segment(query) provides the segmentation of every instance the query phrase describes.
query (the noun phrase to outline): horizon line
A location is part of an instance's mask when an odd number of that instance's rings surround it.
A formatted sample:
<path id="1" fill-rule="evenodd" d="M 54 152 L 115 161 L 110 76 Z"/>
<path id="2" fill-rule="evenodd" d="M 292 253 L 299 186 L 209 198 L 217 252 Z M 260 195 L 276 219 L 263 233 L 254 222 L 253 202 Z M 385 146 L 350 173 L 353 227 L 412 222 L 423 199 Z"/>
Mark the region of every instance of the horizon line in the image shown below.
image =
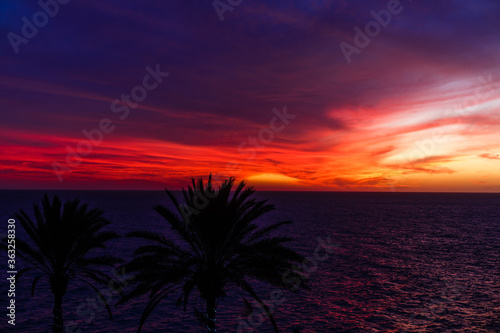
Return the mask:
<path id="1" fill-rule="evenodd" d="M 256 192 L 297 192 L 304 193 L 302 192 L 315 193 L 395 193 L 414 193 L 431 194 L 435 193 L 452 194 L 500 194 L 500 191 L 496 192 L 465 191 L 360 191 L 352 190 L 354 191 L 334 190 L 271 190 L 267 189 L 263 190 L 259 190 L 254 188 Z M 139 192 L 150 191 L 164 191 L 168 188 L 160 189 L 81 189 L 77 188 L 73 189 L 40 189 L 42 188 L 24 189 L 15 188 L 7 189 L 1 189 L 0 187 L 0 191 L 111 191 L 115 192 L 122 191 L 135 191 Z M 182 187 L 181 189 L 167 189 L 170 191 L 183 191 Z"/>

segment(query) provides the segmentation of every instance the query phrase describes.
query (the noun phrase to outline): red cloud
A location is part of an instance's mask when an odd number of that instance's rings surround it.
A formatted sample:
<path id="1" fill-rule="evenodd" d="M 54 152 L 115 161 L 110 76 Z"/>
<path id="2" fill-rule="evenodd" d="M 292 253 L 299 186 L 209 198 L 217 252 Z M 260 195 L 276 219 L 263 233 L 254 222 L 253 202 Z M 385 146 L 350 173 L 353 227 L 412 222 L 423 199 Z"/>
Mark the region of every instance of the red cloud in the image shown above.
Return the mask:
<path id="1" fill-rule="evenodd" d="M 480 157 L 490 159 L 500 159 L 500 155 L 498 154 L 482 153 L 484 154 L 477 155 Z"/>

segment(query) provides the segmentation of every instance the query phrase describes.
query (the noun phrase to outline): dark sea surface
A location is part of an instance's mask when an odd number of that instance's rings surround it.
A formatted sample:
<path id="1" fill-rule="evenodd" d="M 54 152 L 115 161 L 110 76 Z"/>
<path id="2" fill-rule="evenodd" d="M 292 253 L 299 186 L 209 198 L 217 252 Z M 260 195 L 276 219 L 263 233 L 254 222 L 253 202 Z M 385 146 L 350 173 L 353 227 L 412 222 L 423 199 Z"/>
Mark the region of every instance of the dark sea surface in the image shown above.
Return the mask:
<path id="1" fill-rule="evenodd" d="M 295 328 L 302 332 L 500 332 L 500 194 L 390 193 L 273 192 L 257 192 L 255 197 L 266 198 L 277 208 L 258 222 L 263 225 L 274 221 L 293 220 L 294 224 L 284 227 L 279 234 L 293 237 L 295 241 L 289 245 L 310 259 L 305 268 L 310 274 L 310 291 L 286 292 L 271 302 L 280 332 L 292 332 Z M 50 191 L 64 199 L 78 198 L 92 207 L 100 207 L 113 223 L 109 228 L 123 235 L 132 230 L 163 231 L 167 237 L 172 235 L 166 224 L 152 208 L 156 204 L 171 205 L 163 191 Z M 106 311 L 96 303 L 96 293 L 76 284 L 69 289 L 64 301 L 65 325 L 73 325 L 72 332 L 135 332 L 145 304 L 141 298 L 113 308 L 114 321 L 110 320 Z M 16 327 L 7 324 L 7 256 L 2 254 L 0 296 L 2 311 L 0 332 L 49 332 L 53 299 L 44 280 L 39 282 L 34 297 L 30 296 L 32 274 L 21 278 L 16 285 Z M 158 307 L 146 323 L 143 332 L 207 332 L 196 322 L 193 307 L 203 308 L 203 303 L 191 303 L 186 312 L 174 306 L 178 295 L 173 295 Z M 247 319 L 237 293 L 231 293 L 219 305 L 217 316 L 218 332 L 237 332 L 240 325 L 241 332 L 271 332 L 273 327 L 257 312 Z M 0 191 L 0 234 L 7 234 L 7 220 L 14 217 L 13 212 L 22 208 L 32 215 L 32 203 L 40 201 L 43 191 Z M 129 260 L 133 250 L 143 243 L 122 237 L 110 243 L 112 253 Z M 340 244 L 331 254 L 315 251 L 320 243 L 319 238 Z M 261 298 L 269 301 L 276 290 L 256 283 Z M 118 300 L 118 293 L 105 292 L 112 304 Z M 26 238 L 21 226 L 17 223 L 17 238 Z M 23 268 L 23 262 L 18 260 L 17 269 Z"/>

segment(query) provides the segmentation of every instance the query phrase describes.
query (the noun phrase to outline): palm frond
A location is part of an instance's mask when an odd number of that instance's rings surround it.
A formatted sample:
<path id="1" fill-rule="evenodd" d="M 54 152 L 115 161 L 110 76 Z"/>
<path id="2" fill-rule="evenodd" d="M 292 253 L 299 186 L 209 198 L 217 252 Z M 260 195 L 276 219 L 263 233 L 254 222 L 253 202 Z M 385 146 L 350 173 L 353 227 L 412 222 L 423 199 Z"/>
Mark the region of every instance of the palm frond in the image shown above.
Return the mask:
<path id="1" fill-rule="evenodd" d="M 248 187 L 244 180 L 235 187 L 235 177 L 227 178 L 216 190 L 212 185 L 212 175 L 209 175 L 207 183 L 193 178 L 187 188 L 182 190 L 184 202 L 180 203 L 171 191 L 166 190 L 167 196 L 176 208 L 172 210 L 161 204 L 153 207 L 166 223 L 166 227 L 175 232 L 183 244 L 177 244 L 160 234 L 142 231 L 130 233 L 127 237 L 139 237 L 152 243 L 135 249 L 133 260 L 124 265 L 128 271 L 136 273 L 131 288 L 125 293 L 119 303 L 148 294 L 149 301 L 141 317 L 139 331 L 141 330 L 150 314 L 161 300 L 176 288 L 180 289 L 176 304 L 185 310 L 191 298 L 206 300 L 206 305 L 215 304 L 226 295 L 229 288 L 238 288 L 258 302 L 266 311 L 276 332 L 278 328 L 270 310 L 248 283 L 249 279 L 256 279 L 277 287 L 286 288 L 282 275 L 287 272 L 295 274 L 303 280 L 305 285 L 306 279 L 297 266 L 304 258 L 286 245 L 293 239 L 287 237 L 272 236 L 272 233 L 291 221 L 283 221 L 260 228 L 256 221 L 276 207 L 265 200 L 257 200 L 252 197 L 256 189 Z M 184 216 L 186 207 L 190 209 L 189 217 Z M 249 305 L 248 301 L 244 300 L 244 304 Z"/>
<path id="2" fill-rule="evenodd" d="M 49 281 L 51 290 L 58 297 L 62 298 L 66 291 L 68 283 L 73 280 L 80 281 L 102 296 L 97 285 L 110 283 L 111 278 L 100 269 L 111 267 L 123 261 L 119 258 L 106 255 L 91 256 L 91 253 L 97 249 L 104 249 L 109 241 L 120 236 L 113 232 L 100 230 L 111 223 L 103 217 L 103 212 L 99 209 L 89 209 L 87 204 L 81 204 L 79 200 L 74 200 L 63 202 L 56 195 L 51 200 L 46 193 L 41 200 L 41 205 L 34 204 L 33 209 L 34 220 L 23 209 L 14 214 L 28 237 L 29 241 L 17 237 L 16 242 L 18 256 L 31 265 L 18 272 L 17 279 L 28 270 L 34 270 L 40 273 L 33 278 L 31 292 L 33 297 L 39 279 L 45 278 Z M 108 312 L 112 318 L 110 306 L 106 305 Z"/>

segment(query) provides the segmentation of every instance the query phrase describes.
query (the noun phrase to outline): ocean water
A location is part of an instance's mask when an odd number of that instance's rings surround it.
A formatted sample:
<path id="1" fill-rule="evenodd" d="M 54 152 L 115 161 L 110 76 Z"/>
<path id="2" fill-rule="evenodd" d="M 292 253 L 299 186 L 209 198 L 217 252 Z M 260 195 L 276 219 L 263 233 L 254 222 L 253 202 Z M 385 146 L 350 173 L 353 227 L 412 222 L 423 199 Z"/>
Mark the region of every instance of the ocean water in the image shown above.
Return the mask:
<path id="1" fill-rule="evenodd" d="M 290 246 L 308 258 L 303 268 L 309 272 L 310 291 L 284 292 L 270 302 L 281 332 L 426 332 L 500 332 L 500 194 L 394 193 L 269 192 L 257 192 L 255 197 L 269 199 L 277 208 L 258 222 L 264 225 L 273 221 L 292 220 L 294 224 L 284 227 L 278 234 L 294 237 Z M 51 191 L 64 199 L 78 198 L 92 207 L 100 207 L 113 223 L 110 228 L 123 235 L 132 230 L 162 231 L 168 236 L 172 236 L 166 224 L 152 208 L 156 204 L 171 204 L 163 191 Z M 135 332 L 145 303 L 143 298 L 113 308 L 113 321 L 96 300 L 96 293 L 76 284 L 71 286 L 64 300 L 65 324 L 72 327 L 71 332 Z M 16 326 L 7 325 L 7 296 L 7 256 L 2 254 L 0 291 L 4 312 L 0 326 L 2 332 L 50 332 L 52 298 L 45 281 L 38 283 L 34 298 L 30 296 L 31 287 L 29 274 L 21 279 L 16 284 Z M 204 304 L 192 302 L 185 312 L 175 306 L 177 295 L 171 295 L 148 319 L 142 332 L 206 332 L 195 320 L 194 307 L 201 309 Z M 230 293 L 219 305 L 217 316 L 218 332 L 261 332 L 273 332 L 270 323 L 257 311 L 252 315 L 245 314 L 238 293 Z M 40 201 L 43 191 L 0 191 L 0 234 L 6 234 L 8 220 L 19 208 L 32 213 L 32 203 Z M 110 252 L 128 259 L 140 243 L 124 238 L 112 242 Z M 330 254 L 316 252 L 320 238 L 339 245 Z M 269 301 L 277 291 L 257 282 L 256 287 L 262 299 Z M 112 304 L 118 300 L 118 294 L 108 289 L 105 293 Z M 25 238 L 19 222 L 16 237 Z M 24 263 L 18 261 L 18 270 Z"/>

